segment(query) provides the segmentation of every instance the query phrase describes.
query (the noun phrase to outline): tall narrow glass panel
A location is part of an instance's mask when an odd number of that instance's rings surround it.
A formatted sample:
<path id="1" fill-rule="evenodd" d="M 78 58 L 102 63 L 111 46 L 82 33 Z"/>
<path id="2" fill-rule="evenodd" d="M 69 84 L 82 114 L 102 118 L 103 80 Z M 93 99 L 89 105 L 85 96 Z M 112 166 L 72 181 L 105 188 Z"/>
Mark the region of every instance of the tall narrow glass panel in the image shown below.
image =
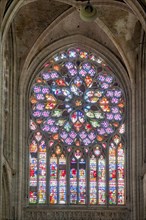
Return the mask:
<path id="1" fill-rule="evenodd" d="M 101 205 L 106 203 L 106 166 L 104 156 L 103 158 L 102 154 L 98 160 L 98 203 Z"/>
<path id="2" fill-rule="evenodd" d="M 77 162 L 75 158 L 73 158 L 71 159 L 70 168 L 70 204 L 77 204 Z"/>
<path id="3" fill-rule="evenodd" d="M 84 158 L 81 158 L 79 162 L 79 204 L 86 204 L 86 162 Z"/>
<path id="4" fill-rule="evenodd" d="M 96 204 L 97 202 L 97 163 L 96 159 L 97 160 L 93 154 L 90 159 L 90 204 Z"/>
<path id="5" fill-rule="evenodd" d="M 30 171 L 29 184 L 30 188 L 29 197 L 29 202 L 33 204 L 37 203 L 37 185 L 38 185 L 37 181 L 38 165 L 37 167 L 38 159 L 38 148 L 37 144 L 35 140 L 32 140 L 32 141 L 29 147 L 30 151 L 29 160 Z"/>
<path id="6" fill-rule="evenodd" d="M 56 204 L 57 202 L 57 195 L 58 179 L 57 177 L 58 173 L 58 169 L 57 158 L 54 153 L 50 159 L 50 204 Z"/>
<path id="7" fill-rule="evenodd" d="M 114 144 L 115 143 L 111 143 L 109 147 L 109 204 L 116 204 L 116 148 Z"/>
<path id="8" fill-rule="evenodd" d="M 39 180 L 38 195 L 39 199 L 38 197 L 38 202 L 41 203 L 45 203 L 46 201 L 46 146 L 44 141 L 41 141 L 41 142 L 39 146 Z"/>
<path id="9" fill-rule="evenodd" d="M 62 154 L 59 159 L 59 204 L 65 204 L 66 202 L 66 159 L 64 155 Z"/>
<path id="10" fill-rule="evenodd" d="M 118 157 L 117 161 L 118 165 L 117 164 L 118 168 L 118 204 L 123 205 L 125 202 L 125 191 L 124 193 L 125 185 L 125 179 L 124 181 L 125 171 L 124 169 L 125 165 L 125 157 L 124 148 L 122 143 L 119 143 L 118 148 Z"/>

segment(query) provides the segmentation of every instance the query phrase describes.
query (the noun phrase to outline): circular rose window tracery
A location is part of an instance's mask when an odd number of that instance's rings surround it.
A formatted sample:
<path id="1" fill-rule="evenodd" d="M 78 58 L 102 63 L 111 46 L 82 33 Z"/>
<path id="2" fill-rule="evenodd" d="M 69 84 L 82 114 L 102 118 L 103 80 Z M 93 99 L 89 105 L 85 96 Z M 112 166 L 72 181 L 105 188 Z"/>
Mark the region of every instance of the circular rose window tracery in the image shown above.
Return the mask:
<path id="1" fill-rule="evenodd" d="M 59 140 L 68 146 L 75 145 L 80 142 L 80 146 L 94 145 L 97 141 L 104 140 L 109 135 L 114 133 L 117 128 L 122 124 L 124 108 L 124 99 L 123 94 L 114 77 L 111 72 L 103 68 L 102 64 L 97 64 L 93 58 L 85 62 L 83 58 L 87 58 L 87 54 L 81 52 L 79 57 L 79 50 L 70 50 L 66 53 L 60 53 L 60 60 L 58 56 L 54 58 L 56 62 L 55 64 L 50 62 L 41 72 L 39 76 L 36 80 L 36 83 L 33 88 L 33 93 L 31 98 L 31 102 L 33 105 L 33 116 L 36 120 L 40 119 L 43 121 L 39 125 L 42 131 L 46 132 L 47 134 L 52 135 L 59 133 Z M 71 57 L 72 61 L 65 61 L 63 60 Z M 37 126 L 36 121 L 31 122 Z"/>
<path id="2" fill-rule="evenodd" d="M 45 64 L 33 83 L 31 90 L 30 103 L 30 125 L 31 135 L 29 148 L 30 150 L 30 162 L 29 200 L 30 204 L 66 204 L 115 205 L 125 205 L 125 150 L 122 138 L 125 132 L 125 125 L 124 121 L 125 113 L 125 100 L 123 92 L 116 77 L 105 63 L 103 59 L 91 53 L 78 48 L 72 48 L 57 54 Z M 66 196 L 69 191 L 69 197 Z"/>

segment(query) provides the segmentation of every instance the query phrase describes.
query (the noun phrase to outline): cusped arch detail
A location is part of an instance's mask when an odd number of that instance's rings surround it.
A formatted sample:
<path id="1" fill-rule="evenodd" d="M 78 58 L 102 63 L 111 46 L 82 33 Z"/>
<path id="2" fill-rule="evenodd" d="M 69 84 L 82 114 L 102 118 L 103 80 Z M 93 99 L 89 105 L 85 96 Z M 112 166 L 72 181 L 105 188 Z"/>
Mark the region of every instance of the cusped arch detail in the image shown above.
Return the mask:
<path id="1" fill-rule="evenodd" d="M 85 49 L 90 50 L 97 54 L 104 59 L 118 76 L 119 77 L 125 91 L 128 89 L 128 94 L 130 94 L 133 87 L 133 81 L 125 68 L 117 57 L 109 50 L 104 46 L 97 42 L 82 35 L 78 35 L 68 36 L 70 37 L 65 37 L 47 46 L 37 53 L 30 62 L 29 60 L 24 63 L 24 67 L 21 73 L 20 79 L 19 82 L 19 90 L 21 94 L 25 94 L 24 93 L 29 90 L 27 89 L 29 85 L 32 81 L 35 76 L 45 61 L 52 57 L 53 55 L 61 50 L 65 49 L 67 47 L 81 47 Z"/>

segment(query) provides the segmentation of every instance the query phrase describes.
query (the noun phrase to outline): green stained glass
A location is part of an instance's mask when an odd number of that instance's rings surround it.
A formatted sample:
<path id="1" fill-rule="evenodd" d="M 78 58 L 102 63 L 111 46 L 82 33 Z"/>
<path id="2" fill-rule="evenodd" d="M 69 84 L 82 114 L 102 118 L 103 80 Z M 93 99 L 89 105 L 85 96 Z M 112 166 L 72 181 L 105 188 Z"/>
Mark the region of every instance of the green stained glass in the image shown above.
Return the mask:
<path id="1" fill-rule="evenodd" d="M 99 122 L 96 120 L 90 120 L 90 122 L 94 129 L 95 128 L 96 128 L 100 126 Z"/>
<path id="2" fill-rule="evenodd" d="M 91 111 L 89 111 L 85 114 L 90 118 L 94 118 L 94 113 Z"/>
<path id="3" fill-rule="evenodd" d="M 64 125 L 64 129 L 68 132 L 71 130 L 71 126 L 68 122 Z"/>
<path id="4" fill-rule="evenodd" d="M 59 110 L 54 110 L 52 113 L 52 117 L 58 117 L 62 116 L 63 111 Z"/>
<path id="5" fill-rule="evenodd" d="M 95 111 L 94 114 L 96 119 L 104 119 L 104 117 L 103 113 L 99 112 L 100 111 Z"/>
<path id="6" fill-rule="evenodd" d="M 66 121 L 67 120 L 62 119 L 58 119 L 60 120 L 56 121 L 56 125 L 57 125 L 62 127 Z"/>

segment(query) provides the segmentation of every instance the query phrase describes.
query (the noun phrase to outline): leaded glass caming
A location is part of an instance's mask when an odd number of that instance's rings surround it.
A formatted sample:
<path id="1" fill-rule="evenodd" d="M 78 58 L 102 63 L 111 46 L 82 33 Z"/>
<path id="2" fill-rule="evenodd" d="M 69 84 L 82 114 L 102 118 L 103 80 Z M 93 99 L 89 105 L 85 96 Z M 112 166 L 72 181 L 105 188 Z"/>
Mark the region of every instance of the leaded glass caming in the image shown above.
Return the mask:
<path id="1" fill-rule="evenodd" d="M 92 53 L 78 48 L 71 48 L 54 55 L 43 67 L 36 77 L 31 87 L 30 104 L 30 117 L 29 126 L 30 130 L 29 159 L 30 174 L 29 181 L 29 204 L 72 205 L 97 205 L 101 206 L 110 205 L 125 205 L 125 145 L 124 141 L 125 131 L 125 99 L 124 92 L 121 87 L 118 80 L 104 60 Z"/>

